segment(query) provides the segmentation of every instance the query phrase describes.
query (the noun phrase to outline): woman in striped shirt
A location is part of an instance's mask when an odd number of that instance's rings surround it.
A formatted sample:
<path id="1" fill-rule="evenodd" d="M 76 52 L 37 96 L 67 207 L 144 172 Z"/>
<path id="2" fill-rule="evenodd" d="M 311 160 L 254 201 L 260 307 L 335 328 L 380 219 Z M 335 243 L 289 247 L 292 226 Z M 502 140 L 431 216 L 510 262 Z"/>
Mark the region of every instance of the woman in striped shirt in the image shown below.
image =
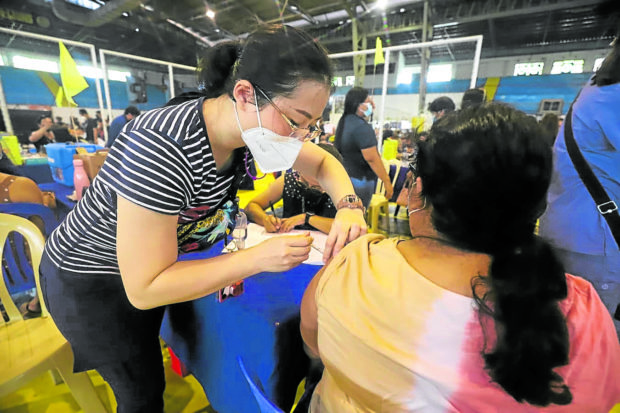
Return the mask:
<path id="1" fill-rule="evenodd" d="M 245 173 L 249 162 L 255 159 L 263 171 L 283 170 L 292 167 L 317 179 L 339 208 L 326 245 L 325 260 L 366 231 L 363 210 L 343 167 L 335 158 L 305 140 L 316 136 L 316 125 L 329 98 L 332 73 L 326 52 L 304 32 L 290 27 L 268 26 L 253 33 L 243 41 L 223 43 L 209 49 L 200 64 L 200 98 L 146 112 L 127 124 L 117 138 L 102 168 L 83 198 L 47 242 L 41 268 L 44 299 L 58 327 L 72 345 L 76 372 L 96 368 L 114 390 L 120 412 L 162 412 L 163 406 L 164 374 L 158 336 L 165 305 L 199 298 L 256 273 L 286 271 L 307 259 L 313 239 L 304 235 L 273 238 L 253 248 L 209 259 L 178 262 L 178 253 L 209 248 L 232 223 L 237 182 Z"/>

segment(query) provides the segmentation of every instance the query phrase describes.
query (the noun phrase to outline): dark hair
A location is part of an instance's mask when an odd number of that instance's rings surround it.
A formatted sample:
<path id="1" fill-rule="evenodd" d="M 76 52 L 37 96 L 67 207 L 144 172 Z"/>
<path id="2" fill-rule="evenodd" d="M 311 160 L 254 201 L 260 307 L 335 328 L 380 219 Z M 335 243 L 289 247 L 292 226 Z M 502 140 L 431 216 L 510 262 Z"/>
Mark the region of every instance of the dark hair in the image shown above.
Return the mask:
<path id="1" fill-rule="evenodd" d="M 82 115 L 86 115 L 89 113 L 84 109 L 79 109 L 79 114 Z"/>
<path id="2" fill-rule="evenodd" d="M 126 115 L 130 114 L 133 116 L 138 116 L 140 115 L 140 111 L 137 107 L 133 106 L 129 106 L 125 109 L 124 114 Z"/>
<path id="3" fill-rule="evenodd" d="M 278 96 L 290 96 L 301 81 L 310 80 L 318 82 L 330 88 L 333 75 L 331 64 L 324 48 L 302 30 L 287 25 L 262 25 L 244 40 L 221 43 L 207 50 L 198 63 L 199 91 L 208 97 L 217 97 L 225 93 L 231 96 L 234 85 L 239 79 L 245 79 L 257 86 L 271 98 Z M 256 95 L 260 105 L 266 104 L 266 99 L 258 92 Z"/>
<path id="4" fill-rule="evenodd" d="M 542 130 L 543 138 L 551 147 L 553 146 L 557 135 L 559 130 L 559 118 L 557 114 L 551 113 L 546 113 L 543 117 L 540 122 L 540 126 Z"/>
<path id="5" fill-rule="evenodd" d="M 598 86 L 612 85 L 620 82 L 620 27 L 613 47 L 606 57 L 594 76 L 592 80 L 592 84 Z"/>
<path id="6" fill-rule="evenodd" d="M 430 103 L 428 108 L 430 112 L 438 112 L 445 111 L 446 114 L 450 112 L 455 110 L 456 106 L 452 99 L 446 96 L 441 96 Z"/>
<path id="7" fill-rule="evenodd" d="M 53 121 L 52 115 L 51 114 L 49 115 L 42 115 L 38 117 L 36 122 L 39 126 L 41 123 L 44 119 L 49 118 Z"/>
<path id="8" fill-rule="evenodd" d="M 344 164 L 344 161 L 342 156 L 338 150 L 332 145 L 327 143 L 318 143 L 317 146 L 318 146 L 329 153 L 333 156 L 342 164 Z"/>
<path id="9" fill-rule="evenodd" d="M 344 127 L 345 119 L 347 115 L 356 114 L 358 108 L 360 104 L 364 103 L 367 98 L 369 94 L 368 90 L 360 87 L 352 87 L 347 93 L 345 97 L 344 110 L 342 115 L 339 121 L 336 129 L 335 138 L 335 144 L 336 148 L 340 151 L 342 150 L 341 145 L 341 140 L 342 134 Z"/>
<path id="10" fill-rule="evenodd" d="M 480 89 L 467 89 L 464 93 L 461 103 L 461 109 L 468 109 L 466 108 L 477 106 L 483 103 L 485 98 L 485 94 L 484 90 Z"/>
<path id="11" fill-rule="evenodd" d="M 471 287 L 483 315 L 487 309 L 495 321 L 497 340 L 493 350 L 482 349 L 486 368 L 492 379 L 517 401 L 543 406 L 553 403 L 561 405 L 569 404 L 572 399 L 571 392 L 554 368 L 568 363 L 569 345 L 566 322 L 557 303 L 567 296 L 567 286 L 563 267 L 548 243 L 533 234 L 536 218 L 543 212 L 552 170 L 552 150 L 540 136 L 540 130 L 534 119 L 515 109 L 495 103 L 488 104 L 448 114 L 434 124 L 426 141 L 419 144 L 416 171 L 423 181 L 423 194 L 432 206 L 431 220 L 436 230 L 462 249 L 489 254 L 492 258 L 488 277 L 482 277 L 490 290 L 483 298 L 477 297 L 474 282 Z"/>

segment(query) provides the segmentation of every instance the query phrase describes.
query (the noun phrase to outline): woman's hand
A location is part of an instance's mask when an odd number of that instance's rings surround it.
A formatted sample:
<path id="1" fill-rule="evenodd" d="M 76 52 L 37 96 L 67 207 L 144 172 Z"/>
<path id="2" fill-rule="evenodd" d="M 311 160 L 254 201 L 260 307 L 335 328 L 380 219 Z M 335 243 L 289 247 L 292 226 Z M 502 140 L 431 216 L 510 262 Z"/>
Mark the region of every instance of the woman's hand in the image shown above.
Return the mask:
<path id="1" fill-rule="evenodd" d="M 362 210 L 358 209 L 342 208 L 337 212 L 326 242 L 323 260 L 325 262 L 337 255 L 339 251 L 343 248 L 346 243 L 350 242 L 367 233 L 367 227 Z"/>
<path id="2" fill-rule="evenodd" d="M 392 183 L 390 181 L 386 181 L 385 183 L 384 181 L 385 193 L 385 198 L 389 200 L 392 197 L 394 190 Z"/>
<path id="3" fill-rule="evenodd" d="M 280 236 L 269 239 L 252 248 L 256 255 L 259 268 L 264 272 L 279 272 L 286 271 L 297 266 L 307 259 L 309 256 L 313 239 L 308 233 L 297 235 Z"/>
<path id="4" fill-rule="evenodd" d="M 302 225 L 305 223 L 305 214 L 299 214 L 294 216 L 293 216 L 282 220 L 281 225 L 279 232 L 288 232 L 292 230 L 297 226 Z"/>
<path id="5" fill-rule="evenodd" d="M 263 225 L 266 232 L 270 233 L 281 232 L 282 222 L 279 218 L 272 215 L 266 215 L 266 216 L 263 220 Z"/>

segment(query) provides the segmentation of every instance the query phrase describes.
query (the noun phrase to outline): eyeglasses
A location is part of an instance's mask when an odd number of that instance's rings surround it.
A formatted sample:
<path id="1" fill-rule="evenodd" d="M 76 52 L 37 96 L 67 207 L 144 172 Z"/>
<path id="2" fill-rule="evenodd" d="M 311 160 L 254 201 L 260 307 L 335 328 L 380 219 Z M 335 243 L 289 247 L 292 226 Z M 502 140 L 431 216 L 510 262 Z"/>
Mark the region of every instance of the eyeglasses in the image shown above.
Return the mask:
<path id="1" fill-rule="evenodd" d="M 320 120 L 315 123 L 315 125 L 312 125 L 306 128 L 301 128 L 293 121 L 287 116 L 283 112 L 267 95 L 262 89 L 255 85 L 254 84 L 255 89 L 259 91 L 265 98 L 271 106 L 273 106 L 286 122 L 291 129 L 290 137 L 304 141 L 304 142 L 318 138 L 322 134 L 321 128 L 321 124 Z"/>

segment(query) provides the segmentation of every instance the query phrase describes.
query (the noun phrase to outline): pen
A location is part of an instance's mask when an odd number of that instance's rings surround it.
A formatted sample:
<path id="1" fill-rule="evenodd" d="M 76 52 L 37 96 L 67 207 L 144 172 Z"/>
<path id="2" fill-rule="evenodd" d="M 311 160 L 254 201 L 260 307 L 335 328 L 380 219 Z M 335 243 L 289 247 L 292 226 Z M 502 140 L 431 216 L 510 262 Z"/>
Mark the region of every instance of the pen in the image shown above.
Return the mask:
<path id="1" fill-rule="evenodd" d="M 277 218 L 276 215 L 273 205 L 273 203 L 274 202 L 270 201 L 269 202 L 270 209 L 273 214 L 273 216 Z"/>

